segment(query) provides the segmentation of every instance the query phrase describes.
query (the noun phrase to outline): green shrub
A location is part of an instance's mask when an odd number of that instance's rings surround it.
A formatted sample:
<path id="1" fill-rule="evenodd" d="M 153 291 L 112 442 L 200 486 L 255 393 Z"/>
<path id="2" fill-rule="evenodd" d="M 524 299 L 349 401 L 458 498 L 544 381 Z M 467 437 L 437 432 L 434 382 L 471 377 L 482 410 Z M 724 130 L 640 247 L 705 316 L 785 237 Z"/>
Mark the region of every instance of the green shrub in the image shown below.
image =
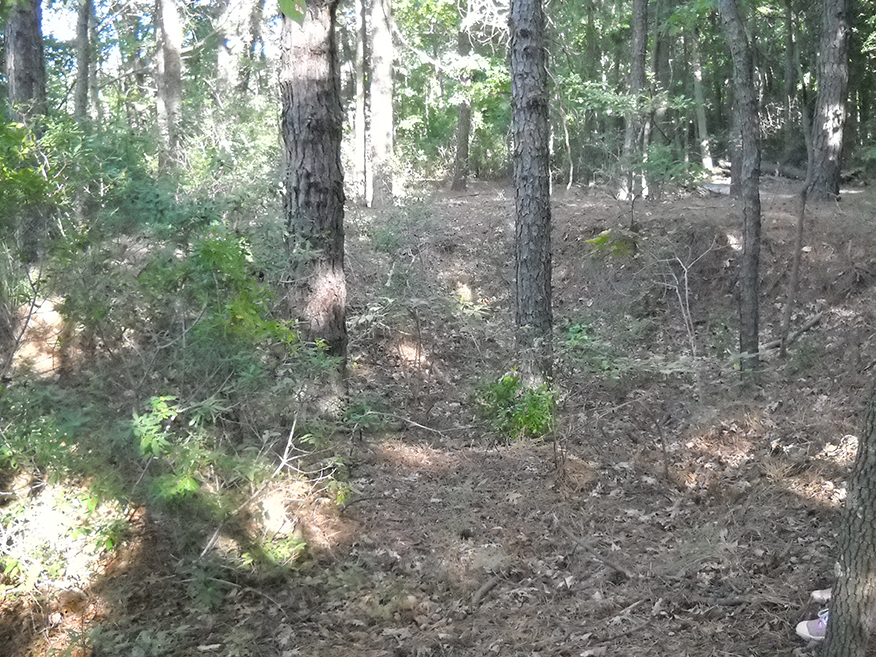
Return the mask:
<path id="1" fill-rule="evenodd" d="M 544 383 L 534 387 L 526 386 L 516 373 L 507 373 L 497 380 L 481 386 L 476 395 L 476 404 L 479 414 L 491 424 L 496 431 L 513 441 L 524 438 L 541 438 L 551 434 L 555 425 L 555 395 L 548 384 Z"/>

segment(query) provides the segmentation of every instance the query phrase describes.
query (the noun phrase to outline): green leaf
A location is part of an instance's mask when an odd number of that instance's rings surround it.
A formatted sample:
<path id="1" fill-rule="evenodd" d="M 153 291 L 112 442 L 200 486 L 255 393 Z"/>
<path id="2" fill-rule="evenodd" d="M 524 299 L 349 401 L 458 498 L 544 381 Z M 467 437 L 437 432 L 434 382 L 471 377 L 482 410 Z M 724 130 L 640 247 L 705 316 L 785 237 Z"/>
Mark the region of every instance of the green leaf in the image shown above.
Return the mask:
<path id="1" fill-rule="evenodd" d="M 284 15 L 302 25 L 305 17 L 305 0 L 279 0 L 279 6 L 280 10 Z"/>

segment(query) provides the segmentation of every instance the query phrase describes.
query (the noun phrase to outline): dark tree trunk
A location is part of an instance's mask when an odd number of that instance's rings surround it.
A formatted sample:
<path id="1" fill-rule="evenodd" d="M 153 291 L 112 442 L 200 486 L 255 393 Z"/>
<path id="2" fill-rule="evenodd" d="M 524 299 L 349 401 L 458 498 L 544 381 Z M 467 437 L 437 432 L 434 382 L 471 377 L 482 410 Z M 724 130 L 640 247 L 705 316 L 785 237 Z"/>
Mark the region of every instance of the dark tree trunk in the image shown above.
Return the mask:
<path id="1" fill-rule="evenodd" d="M 389 206 L 393 201 L 393 188 L 392 158 L 394 149 L 393 86 L 392 78 L 394 53 L 391 26 L 391 7 L 390 0 L 370 0 L 371 35 L 369 52 L 371 68 L 370 95 L 370 126 L 371 206 L 377 208 Z"/>
<path id="2" fill-rule="evenodd" d="M 873 574 L 876 570 L 876 394 L 870 400 L 863 432 L 859 442 L 857 455 L 842 522 L 838 533 L 839 553 L 838 576 L 834 586 L 827 635 L 822 657 L 865 657 L 868 639 L 876 624 L 876 584 L 873 580 Z"/>
<path id="3" fill-rule="evenodd" d="M 761 211 L 759 194 L 760 156 L 758 100 L 754 80 L 752 50 L 735 0 L 718 0 L 725 34 L 732 55 L 734 72 L 734 106 L 740 138 L 740 193 L 743 210 L 743 250 L 739 274 L 740 350 L 743 355 L 741 363 L 743 374 L 746 378 L 757 371 L 759 347 L 759 262 Z"/>
<path id="4" fill-rule="evenodd" d="M 645 89 L 645 58 L 648 42 L 648 0 L 633 0 L 633 42 L 630 54 L 630 72 L 629 87 L 630 100 L 636 105 L 624 118 L 624 147 L 621 159 L 622 176 L 621 187 L 619 195 L 621 199 L 627 200 L 635 198 L 642 189 L 636 189 L 636 173 L 641 170 L 642 152 L 642 113 L 639 108 L 642 93 Z"/>
<path id="5" fill-rule="evenodd" d="M 182 31 L 177 0 L 156 0 L 156 15 L 158 46 L 157 59 L 157 112 L 162 144 L 159 154 L 159 166 L 163 170 L 174 166 L 178 160 L 180 141 L 179 129 L 182 100 L 182 62 L 181 58 L 182 38 Z"/>
<path id="6" fill-rule="evenodd" d="M 531 383 L 545 380 L 552 375 L 551 232 L 547 59 L 545 45 L 545 18 L 540 0 L 512 0 L 509 17 L 510 31 L 511 98 L 516 220 L 515 242 L 516 254 L 516 321 L 518 350 L 524 375 Z"/>
<path id="7" fill-rule="evenodd" d="M 642 152 L 642 114 L 640 108 L 641 95 L 646 86 L 646 57 L 648 0 L 633 0 L 633 32 L 628 90 L 631 99 L 635 104 L 634 109 L 626 114 L 622 160 L 623 178 L 620 197 L 626 200 L 635 198 L 642 189 L 636 189 L 636 173 L 641 170 Z"/>
<path id="8" fill-rule="evenodd" d="M 19 118 L 24 118 L 45 113 L 46 93 L 46 74 L 41 26 L 41 0 L 21 0 L 12 4 L 5 31 L 6 35 L 6 74 L 9 100 Z"/>
<path id="9" fill-rule="evenodd" d="M 824 0 L 818 66 L 818 91 L 813 122 L 813 165 L 812 176 L 808 197 L 815 200 L 836 199 L 839 195 L 844 127 L 846 115 L 846 98 L 848 90 L 849 27 L 848 16 L 848 0 Z"/>
<path id="10" fill-rule="evenodd" d="M 460 100 L 457 106 L 458 117 L 456 134 L 457 140 L 454 164 L 454 171 L 451 189 L 455 191 L 462 191 L 466 189 L 469 172 L 469 147 L 471 124 L 471 101 L 468 95 L 468 90 L 466 87 L 464 97 Z M 458 35 L 458 54 L 461 59 L 469 56 L 471 49 L 471 43 L 469 33 L 463 30 Z M 469 82 L 468 74 L 464 82 Z"/>
<path id="11" fill-rule="evenodd" d="M 288 231 L 288 246 L 292 279 L 289 291 L 291 308 L 300 316 L 306 338 L 324 343 L 331 355 L 344 359 L 346 355 L 347 334 L 345 321 L 346 287 L 344 269 L 344 193 L 340 154 L 342 134 L 342 113 L 337 48 L 334 21 L 338 0 L 308 0 L 303 25 L 287 18 L 283 19 L 280 83 L 282 108 L 281 127 L 285 156 L 285 177 L 284 214 Z"/>

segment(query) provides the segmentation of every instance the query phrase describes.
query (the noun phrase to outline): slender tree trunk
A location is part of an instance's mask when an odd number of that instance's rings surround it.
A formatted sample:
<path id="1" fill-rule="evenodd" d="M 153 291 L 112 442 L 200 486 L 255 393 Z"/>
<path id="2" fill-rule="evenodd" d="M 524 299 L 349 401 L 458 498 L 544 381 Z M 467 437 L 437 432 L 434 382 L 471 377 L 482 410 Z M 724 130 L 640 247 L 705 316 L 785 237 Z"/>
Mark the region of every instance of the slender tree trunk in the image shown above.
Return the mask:
<path id="1" fill-rule="evenodd" d="M 848 86 L 848 66 L 850 28 L 848 18 L 848 0 L 824 0 L 818 66 L 818 91 L 813 126 L 813 168 L 809 196 L 813 200 L 836 199 L 839 195 L 844 127 L 845 123 Z"/>
<path id="2" fill-rule="evenodd" d="M 46 74 L 41 26 L 41 0 L 21 0 L 12 4 L 5 29 L 6 39 L 6 79 L 9 100 L 19 118 L 25 120 L 30 117 L 44 114 L 46 101 Z"/>
<path id="3" fill-rule="evenodd" d="M 89 85 L 91 69 L 91 61 L 90 26 L 92 10 L 92 0 L 79 0 L 77 16 L 76 49 L 76 71 L 74 101 L 74 116 L 79 125 L 86 125 L 89 119 Z"/>
<path id="4" fill-rule="evenodd" d="M 157 110 L 161 143 L 159 166 L 163 170 L 173 167 L 177 162 L 179 157 L 180 137 L 179 130 L 182 100 L 182 66 L 181 61 L 182 31 L 177 0 L 156 0 L 156 16 L 158 43 L 157 96 Z"/>
<path id="5" fill-rule="evenodd" d="M 524 376 L 530 384 L 546 380 L 552 376 L 551 240 L 547 55 L 545 45 L 545 18 L 540 0 L 512 0 L 509 16 L 510 34 L 511 97 L 516 220 L 515 240 L 516 256 L 516 312 L 517 344 Z"/>
<path id="6" fill-rule="evenodd" d="M 93 0 L 90 3 L 89 24 L 90 44 L 89 75 L 89 93 L 90 115 L 97 128 L 102 128 L 104 120 L 103 106 L 100 101 L 100 88 L 98 82 L 98 75 L 101 63 L 100 54 L 96 46 L 99 42 L 97 19 Z"/>
<path id="7" fill-rule="evenodd" d="M 468 85 L 470 76 L 466 75 L 464 82 L 466 87 L 463 92 L 463 96 L 457 105 L 457 125 L 456 138 L 457 138 L 453 177 L 451 189 L 455 191 L 462 191 L 466 189 L 469 172 L 469 147 L 471 124 L 471 100 L 468 95 Z M 461 30 L 458 35 L 458 47 L 457 51 L 461 60 L 469 56 L 471 49 L 470 37 L 467 31 Z"/>
<path id="8" fill-rule="evenodd" d="M 784 131 L 784 141 L 785 159 L 789 164 L 794 150 L 795 136 L 795 129 L 793 117 L 794 101 L 796 96 L 797 68 L 795 54 L 794 21 L 791 0 L 786 0 L 784 21 L 785 27 L 785 45 L 784 98 L 784 116 L 785 120 Z"/>
<path id="9" fill-rule="evenodd" d="M 695 26 L 690 32 L 694 97 L 695 109 L 702 166 L 710 172 L 713 168 L 713 162 L 711 153 L 710 138 L 707 123 L 705 96 L 703 84 L 703 74 L 698 31 Z"/>
<path id="10" fill-rule="evenodd" d="M 760 162 L 759 121 L 758 102 L 754 80 L 752 50 L 736 0 L 718 0 L 725 34 L 732 55 L 734 72 L 734 108 L 741 138 L 740 178 L 741 198 L 743 209 L 743 250 L 739 274 L 740 349 L 742 356 L 741 364 L 743 375 L 747 378 L 755 374 L 758 367 L 759 339 L 759 264 L 761 213 L 759 190 Z"/>
<path id="11" fill-rule="evenodd" d="M 872 574 L 876 571 L 876 396 L 871 396 L 863 430 L 859 442 L 855 464 L 841 525 L 838 533 L 839 555 L 836 581 L 833 588 L 827 635 L 822 655 L 826 657 L 864 657 L 867 653 L 868 638 L 876 627 L 876 583 Z"/>
<path id="12" fill-rule="evenodd" d="M 394 52 L 391 27 L 391 7 L 390 0 L 371 0 L 371 28 L 369 52 L 371 63 L 370 102 L 370 158 L 372 186 L 370 205 L 375 208 L 386 207 L 393 203 L 393 186 L 392 159 L 394 147 L 393 135 L 394 129 L 393 106 L 393 66 Z"/>
<path id="13" fill-rule="evenodd" d="M 647 35 L 648 0 L 633 0 L 633 32 L 628 90 L 635 107 L 626 114 L 624 140 L 622 159 L 622 184 L 619 195 L 622 200 L 633 200 L 641 190 L 636 189 L 636 173 L 641 170 L 641 162 L 643 154 L 642 143 L 642 124 L 641 97 L 646 85 L 646 57 Z"/>
<path id="14" fill-rule="evenodd" d="M 340 154 L 342 134 L 342 113 L 337 48 L 334 21 L 338 0 L 308 0 L 306 7 L 307 14 L 302 25 L 288 18 L 283 18 L 280 82 L 280 93 L 282 105 L 281 126 L 285 157 L 285 179 L 284 212 L 288 234 L 288 247 L 292 280 L 289 290 L 290 307 L 301 319 L 306 338 L 324 343 L 330 354 L 343 360 L 346 355 L 347 336 L 345 320 L 346 288 L 344 269 L 344 193 Z M 341 367 L 340 376 L 333 387 L 340 388 L 343 372 Z"/>
<path id="15" fill-rule="evenodd" d="M 367 202 L 366 182 L 367 178 L 367 160 L 366 151 L 367 139 L 366 106 L 367 95 L 366 86 L 366 56 L 365 49 L 367 41 L 367 24 L 365 0 L 355 0 L 356 30 L 356 42 L 354 66 L 355 70 L 355 103 L 353 132 L 354 146 L 353 180 L 352 185 L 354 196 L 362 202 Z"/>

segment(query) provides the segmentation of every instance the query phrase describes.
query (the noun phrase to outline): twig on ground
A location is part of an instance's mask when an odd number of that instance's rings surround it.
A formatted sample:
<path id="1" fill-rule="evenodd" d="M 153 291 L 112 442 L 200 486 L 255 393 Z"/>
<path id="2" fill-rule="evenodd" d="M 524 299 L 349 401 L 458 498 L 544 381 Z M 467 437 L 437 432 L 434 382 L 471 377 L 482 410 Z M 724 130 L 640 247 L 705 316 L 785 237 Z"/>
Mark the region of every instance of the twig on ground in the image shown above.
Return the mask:
<path id="1" fill-rule="evenodd" d="M 440 430 L 415 422 L 409 418 L 392 413 L 374 411 L 370 411 L 369 414 L 378 415 L 393 418 L 411 425 L 443 436 L 447 432 L 457 431 L 475 428 L 479 425 L 470 425 L 459 427 L 454 427 L 444 430 Z"/>
<path id="2" fill-rule="evenodd" d="M 491 590 L 497 586 L 502 580 L 502 575 L 495 575 L 476 591 L 472 598 L 470 610 L 473 613 Z"/>
<path id="3" fill-rule="evenodd" d="M 734 596 L 726 596 L 722 597 L 714 596 L 709 597 L 695 596 L 684 597 L 686 601 L 693 604 L 699 604 L 709 606 L 737 606 L 746 604 L 761 603 L 767 603 L 782 606 L 789 606 L 790 602 L 777 597 L 758 595 L 753 596 L 739 595 Z"/>

